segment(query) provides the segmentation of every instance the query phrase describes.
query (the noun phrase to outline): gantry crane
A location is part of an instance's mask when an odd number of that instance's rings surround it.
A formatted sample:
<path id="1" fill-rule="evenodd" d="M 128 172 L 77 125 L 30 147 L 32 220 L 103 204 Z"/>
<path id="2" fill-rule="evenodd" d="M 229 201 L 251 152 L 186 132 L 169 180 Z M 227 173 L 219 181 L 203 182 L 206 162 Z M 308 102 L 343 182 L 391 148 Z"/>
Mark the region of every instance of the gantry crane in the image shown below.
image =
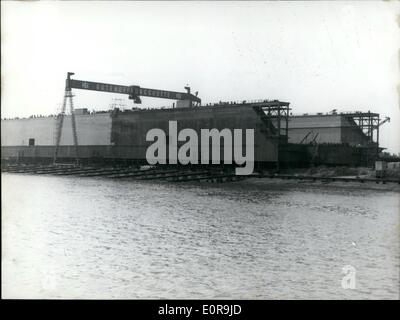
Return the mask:
<path id="1" fill-rule="evenodd" d="M 200 105 L 201 103 L 201 99 L 197 97 L 197 91 L 194 96 L 190 91 L 190 87 L 186 86 L 186 92 L 179 92 L 162 90 L 145 88 L 135 85 L 128 86 L 124 85 L 119 85 L 71 79 L 74 74 L 73 72 L 68 72 L 66 81 L 64 98 L 61 113 L 57 116 L 55 149 L 53 161 L 56 163 L 58 155 L 64 119 L 66 108 L 67 100 L 69 100 L 70 111 L 76 160 L 78 163 L 78 140 L 76 128 L 76 124 L 72 96 L 72 89 L 79 89 L 104 92 L 122 94 L 127 94 L 134 103 L 141 103 L 140 97 L 143 96 L 157 98 L 169 99 L 181 101 L 186 101 L 189 108 L 195 104 Z"/>

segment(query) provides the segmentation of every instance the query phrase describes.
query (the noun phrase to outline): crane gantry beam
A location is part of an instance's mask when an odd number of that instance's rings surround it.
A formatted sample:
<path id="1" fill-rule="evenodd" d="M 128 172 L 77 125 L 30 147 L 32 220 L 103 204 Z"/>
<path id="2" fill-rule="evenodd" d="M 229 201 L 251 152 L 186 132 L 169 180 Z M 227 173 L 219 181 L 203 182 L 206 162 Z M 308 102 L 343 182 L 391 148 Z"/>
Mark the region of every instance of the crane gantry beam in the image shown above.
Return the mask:
<path id="1" fill-rule="evenodd" d="M 105 92 L 123 94 L 128 94 L 130 99 L 134 99 L 134 103 L 141 103 L 140 96 L 144 96 L 148 97 L 168 99 L 179 100 L 188 100 L 194 102 L 201 103 L 201 99 L 194 95 L 190 93 L 190 87 L 185 87 L 188 92 L 179 92 L 146 88 L 142 88 L 136 85 L 130 85 L 130 86 L 96 82 L 71 79 L 71 77 L 75 73 L 69 72 L 67 76 L 66 84 L 66 88 L 73 89 L 71 88 L 78 89 Z"/>

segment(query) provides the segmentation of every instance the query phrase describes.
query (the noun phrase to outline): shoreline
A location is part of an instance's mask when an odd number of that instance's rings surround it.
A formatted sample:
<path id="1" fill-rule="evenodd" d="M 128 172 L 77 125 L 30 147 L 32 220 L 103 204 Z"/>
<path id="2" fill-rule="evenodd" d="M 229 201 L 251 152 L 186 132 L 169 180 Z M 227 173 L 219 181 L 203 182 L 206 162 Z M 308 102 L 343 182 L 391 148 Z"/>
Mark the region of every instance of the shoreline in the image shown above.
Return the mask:
<path id="1" fill-rule="evenodd" d="M 304 179 L 293 177 L 288 179 L 277 177 L 261 176 L 263 177 L 252 176 L 241 180 L 233 181 L 216 182 L 202 181 L 185 181 L 177 182 L 160 179 L 159 182 L 166 183 L 171 183 L 179 185 L 203 185 L 216 186 L 214 187 L 225 185 L 242 185 L 252 187 L 259 189 L 269 188 L 280 189 L 278 188 L 288 189 L 296 189 L 300 187 L 307 187 L 308 189 L 329 188 L 336 190 L 340 189 L 359 190 L 370 190 L 395 192 L 400 193 L 400 184 L 396 182 L 379 183 L 372 181 L 337 181 Z M 107 178 L 98 176 L 96 177 L 60 176 L 58 177 L 103 179 L 108 180 Z M 154 182 L 156 180 L 129 179 L 123 179 L 126 181 Z M 11 175 L 22 175 L 29 176 L 30 174 L 22 174 L 2 171 L 2 174 Z M 31 174 L 34 176 L 39 176 L 39 175 Z M 49 177 L 51 175 L 44 175 Z"/>
<path id="2" fill-rule="evenodd" d="M 364 190 L 390 191 L 395 192 L 400 192 L 400 184 L 393 182 L 381 183 L 383 182 L 378 183 L 370 181 L 360 182 L 362 181 L 339 181 L 307 180 L 292 178 L 294 179 L 285 179 L 276 177 L 272 178 L 267 177 L 251 177 L 243 181 L 255 186 L 261 186 L 265 187 L 272 186 L 292 187 L 305 186 L 312 188 L 318 188 L 322 186 L 325 188 L 339 189 Z"/>

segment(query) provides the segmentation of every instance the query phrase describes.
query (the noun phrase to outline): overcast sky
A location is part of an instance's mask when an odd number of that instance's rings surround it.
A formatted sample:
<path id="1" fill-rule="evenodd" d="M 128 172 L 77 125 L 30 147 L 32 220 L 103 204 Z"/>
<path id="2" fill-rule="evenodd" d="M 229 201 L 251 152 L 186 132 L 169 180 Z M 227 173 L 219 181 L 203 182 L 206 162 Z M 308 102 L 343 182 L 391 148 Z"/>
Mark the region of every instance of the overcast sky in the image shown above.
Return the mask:
<path id="1" fill-rule="evenodd" d="M 189 84 L 193 91 L 198 91 L 203 103 L 222 101 L 264 99 L 277 99 L 290 102 L 294 113 L 327 112 L 335 108 L 341 111 L 372 111 L 391 118 L 391 122 L 381 127 L 381 144 L 392 152 L 400 153 L 400 91 L 399 52 L 400 36 L 399 2 L 152 2 L 26 2 L 7 2 L 1 1 L 2 80 L 1 117 L 9 117 L 56 113 L 62 101 L 66 72 L 73 71 L 77 79 L 176 91 L 184 91 L 184 86 Z M 86 107 L 92 110 L 107 110 L 117 95 L 106 93 L 75 91 L 75 108 Z M 172 101 L 144 98 L 141 107 L 171 105 Z M 128 107 L 132 107 L 134 102 L 121 95 Z"/>

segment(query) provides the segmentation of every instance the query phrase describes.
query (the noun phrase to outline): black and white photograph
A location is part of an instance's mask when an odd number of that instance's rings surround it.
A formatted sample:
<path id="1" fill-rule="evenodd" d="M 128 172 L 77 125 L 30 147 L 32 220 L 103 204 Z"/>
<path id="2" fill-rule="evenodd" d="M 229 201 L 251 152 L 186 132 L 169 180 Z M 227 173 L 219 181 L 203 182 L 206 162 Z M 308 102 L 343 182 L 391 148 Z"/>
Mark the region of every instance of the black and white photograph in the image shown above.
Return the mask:
<path id="1" fill-rule="evenodd" d="M 237 318 L 244 315 L 246 300 L 400 300 L 400 1 L 1 1 L 1 178 L 2 300 L 153 300 L 157 304 L 148 312 L 161 319 L 205 317 Z M 212 301 L 197 307 L 188 302 Z"/>

